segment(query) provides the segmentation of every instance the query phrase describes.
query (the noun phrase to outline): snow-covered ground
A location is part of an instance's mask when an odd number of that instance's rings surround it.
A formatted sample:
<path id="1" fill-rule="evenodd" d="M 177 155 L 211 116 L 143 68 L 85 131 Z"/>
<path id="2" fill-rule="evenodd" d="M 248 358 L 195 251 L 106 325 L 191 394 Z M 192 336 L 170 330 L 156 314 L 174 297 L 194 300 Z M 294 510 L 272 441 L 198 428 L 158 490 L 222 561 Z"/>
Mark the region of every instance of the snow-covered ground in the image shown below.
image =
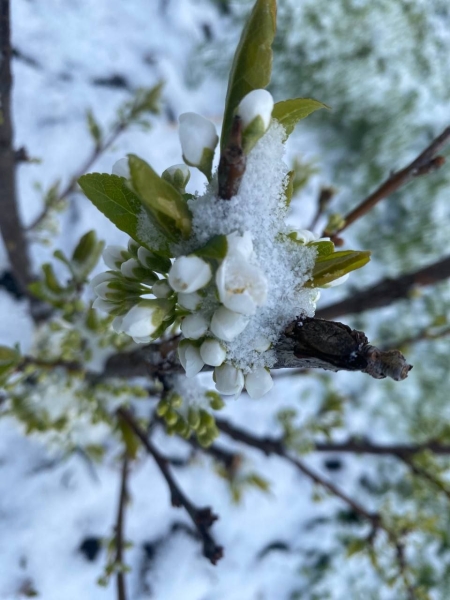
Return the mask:
<path id="1" fill-rule="evenodd" d="M 186 84 L 197 44 L 229 24 L 206 0 L 39 0 L 12 0 L 13 43 L 19 57 L 14 60 L 14 116 L 16 147 L 25 146 L 31 156 L 41 158 L 42 164 L 20 166 L 18 184 L 21 214 L 25 223 L 30 223 L 42 209 L 37 181 L 46 189 L 58 179 L 66 182 L 88 156 L 92 144 L 86 125 L 86 110 L 90 108 L 104 128 L 113 121 L 117 107 L 139 86 L 151 87 L 161 79 L 165 80 L 162 117 L 153 119 L 153 128 L 147 133 L 136 128 L 125 133 L 94 166 L 94 170 L 109 172 L 114 162 L 130 151 L 145 158 L 158 172 L 182 160 L 174 116 L 193 110 L 220 124 L 226 85 L 208 77 L 198 88 Z M 312 485 L 296 469 L 277 458 L 266 458 L 260 453 L 246 450 L 249 470 L 257 472 L 271 483 L 268 495 L 251 487 L 238 505 L 231 502 L 228 484 L 214 472 L 209 459 L 197 455 L 189 466 L 173 469 L 182 488 L 198 506 L 210 505 L 220 518 L 211 531 L 225 550 L 225 558 L 214 567 L 201 556 L 200 545 L 191 534 L 192 525 L 183 510 L 171 508 L 167 487 L 154 462 L 143 454 L 133 465 L 129 481 L 130 501 L 126 517 L 125 536 L 134 545 L 125 554 L 132 571 L 126 578 L 130 599 L 153 598 L 160 600 L 282 600 L 299 596 L 290 595 L 305 586 L 304 562 L 336 548 L 338 530 L 325 523 L 312 525 L 314 518 L 326 519 L 343 506 L 338 500 L 327 499 L 318 504 L 311 503 Z M 13 600 L 35 590 L 43 600 L 114 599 L 114 581 L 105 589 L 96 584 L 107 558 L 103 548 L 92 561 L 79 548 L 88 538 L 111 538 L 115 521 L 119 491 L 120 463 L 113 447 L 101 465 L 90 465 L 82 455 L 63 456 L 55 450 L 50 452 L 41 439 L 27 438 L 14 420 L 5 417 L 0 423 L 0 598 Z M 258 434 L 279 434 L 274 410 L 293 406 L 306 413 L 318 407 L 313 395 L 307 398 L 304 377 L 280 379 L 264 400 L 251 401 L 245 396 L 227 406 L 223 415 Z M 61 231 L 52 248 L 33 245 L 33 259 L 36 267 L 49 258 L 56 247 L 70 251 L 83 233 L 93 228 L 109 243 L 123 243 L 126 238 L 81 195 L 75 195 L 61 221 Z M 18 341 L 26 351 L 32 340 L 32 326 L 24 307 L 0 289 L 0 343 L 10 345 Z M 362 470 L 371 472 L 372 459 L 342 459 L 342 468 L 331 471 L 324 468 L 324 456 L 313 455 L 305 460 L 336 484 L 366 500 L 358 482 Z M 335 576 L 328 580 L 335 600 L 349 598 L 349 580 L 354 578 L 345 558 L 336 558 Z M 183 442 L 156 436 L 155 441 L 171 456 L 188 456 L 188 447 Z M 376 421 L 369 422 L 368 413 L 354 407 L 353 430 L 369 431 Z M 346 392 L 365 375 L 335 375 L 336 388 Z M 292 218 L 307 217 L 299 226 L 306 226 L 313 211 L 312 194 Z M 190 190 L 202 189 L 203 177 L 194 173 Z M 311 151 L 315 143 L 308 133 L 303 144 Z M 5 250 L 0 248 L 0 270 L 6 266 Z M 365 397 L 366 405 L 375 404 L 380 397 Z M 113 77 L 120 86 L 103 85 Z M 231 447 L 225 437 L 220 443 Z"/>

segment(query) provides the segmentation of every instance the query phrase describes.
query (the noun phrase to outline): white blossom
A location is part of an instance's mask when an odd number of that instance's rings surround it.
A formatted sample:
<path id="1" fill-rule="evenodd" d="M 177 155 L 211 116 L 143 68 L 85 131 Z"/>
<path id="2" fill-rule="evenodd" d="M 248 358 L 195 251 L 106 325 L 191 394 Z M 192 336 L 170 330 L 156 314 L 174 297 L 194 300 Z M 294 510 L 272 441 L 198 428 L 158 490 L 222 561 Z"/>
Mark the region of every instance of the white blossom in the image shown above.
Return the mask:
<path id="1" fill-rule="evenodd" d="M 253 349 L 260 353 L 264 352 L 269 349 L 271 345 L 271 341 L 266 337 L 262 335 L 259 335 L 255 340 L 253 345 Z"/>
<path id="2" fill-rule="evenodd" d="M 267 90 L 261 89 L 256 89 L 247 94 L 242 100 L 236 113 L 241 117 L 244 130 L 258 115 L 263 120 L 265 130 L 268 129 L 271 119 L 274 103 L 272 95 Z"/>
<path id="3" fill-rule="evenodd" d="M 183 157 L 187 163 L 196 166 L 200 165 L 202 161 L 205 148 L 213 152 L 218 142 L 218 138 L 214 124 L 212 122 L 197 114 L 192 112 L 188 112 L 180 115 L 179 120 L 180 125 L 179 130 L 179 136 L 181 144 Z"/>
<path id="4" fill-rule="evenodd" d="M 129 179 L 132 177 L 130 171 L 128 158 L 124 157 L 115 162 L 112 168 L 112 174 Z"/>
<path id="5" fill-rule="evenodd" d="M 121 333 L 123 330 L 122 326 L 123 318 L 124 317 L 118 316 L 116 317 L 115 317 L 111 325 L 113 330 L 117 333 Z"/>
<path id="6" fill-rule="evenodd" d="M 269 372 L 265 368 L 261 367 L 246 375 L 245 380 L 245 385 L 248 395 L 253 399 L 257 399 L 261 397 L 267 393 L 273 386 L 273 380 Z"/>
<path id="7" fill-rule="evenodd" d="M 210 328 L 213 334 L 220 339 L 229 342 L 238 336 L 246 327 L 248 323 L 248 318 L 241 314 L 232 311 L 225 307 L 219 307 L 214 313 L 211 321 Z"/>
<path id="8" fill-rule="evenodd" d="M 205 364 L 201 357 L 199 348 L 195 346 L 184 340 L 178 345 L 178 354 L 181 364 L 185 370 L 187 378 L 195 377 L 201 370 Z"/>
<path id="9" fill-rule="evenodd" d="M 243 389 L 244 383 L 244 376 L 242 371 L 227 363 L 226 363 L 214 369 L 214 377 L 216 388 L 218 392 L 227 395 L 239 395 Z"/>
<path id="10" fill-rule="evenodd" d="M 116 303 L 106 300 L 102 298 L 98 297 L 99 298 L 96 298 L 92 305 L 92 307 L 98 310 L 105 312 L 109 314 L 117 309 L 118 305 Z"/>
<path id="11" fill-rule="evenodd" d="M 94 277 L 90 282 L 90 286 L 94 291 L 95 292 L 96 287 L 101 284 L 105 282 L 107 282 L 116 279 L 116 275 L 112 273 L 106 272 L 102 272 Z"/>
<path id="12" fill-rule="evenodd" d="M 104 250 L 102 256 L 103 260 L 107 266 L 111 269 L 116 270 L 120 269 L 121 264 L 129 258 L 129 254 L 127 250 L 123 247 L 118 245 L 108 245 Z"/>
<path id="13" fill-rule="evenodd" d="M 194 292 L 206 286 L 212 277 L 212 273 L 210 265 L 202 259 L 196 256 L 182 256 L 176 259 L 171 268 L 168 277 L 169 283 L 173 290 L 177 292 L 190 293 Z"/>
<path id="14" fill-rule="evenodd" d="M 217 340 L 209 338 L 204 341 L 200 347 L 200 351 L 201 357 L 206 364 L 212 366 L 220 366 L 224 361 L 226 357 L 226 351 L 224 347 Z"/>
<path id="15" fill-rule="evenodd" d="M 167 316 L 169 305 L 161 303 L 165 301 L 155 300 L 147 300 L 133 306 L 123 318 L 121 326 L 123 332 L 133 338 L 136 343 L 146 343 L 151 340 Z"/>
<path id="16" fill-rule="evenodd" d="M 246 232 L 243 237 L 233 234 L 228 236 L 228 251 L 216 274 L 216 284 L 218 289 L 220 301 L 230 310 L 246 315 L 254 315 L 257 308 L 265 303 L 267 295 L 267 281 L 261 269 L 246 259 L 251 256 L 253 249 L 250 233 Z"/>
<path id="17" fill-rule="evenodd" d="M 184 293 L 180 292 L 177 296 L 178 300 L 178 304 L 182 307 L 188 310 L 195 311 L 200 307 L 202 300 L 201 296 L 197 292 L 188 293 Z"/>
<path id="18" fill-rule="evenodd" d="M 195 339 L 199 339 L 205 335 L 208 329 L 209 323 L 202 315 L 198 314 L 191 314 L 184 318 L 181 324 L 181 331 L 186 338 L 197 340 Z"/>

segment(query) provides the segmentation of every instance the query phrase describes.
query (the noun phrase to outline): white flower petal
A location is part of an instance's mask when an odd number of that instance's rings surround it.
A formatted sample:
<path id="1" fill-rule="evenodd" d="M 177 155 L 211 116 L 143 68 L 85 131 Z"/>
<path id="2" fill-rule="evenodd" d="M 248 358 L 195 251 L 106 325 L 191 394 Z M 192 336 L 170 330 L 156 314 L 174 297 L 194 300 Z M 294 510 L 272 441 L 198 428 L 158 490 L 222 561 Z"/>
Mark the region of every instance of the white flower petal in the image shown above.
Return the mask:
<path id="1" fill-rule="evenodd" d="M 271 344 L 271 341 L 263 335 L 259 335 L 255 340 L 254 342 L 253 349 L 261 353 L 266 351 L 270 348 Z"/>
<path id="2" fill-rule="evenodd" d="M 226 351 L 221 344 L 217 340 L 213 339 L 206 339 L 202 344 L 200 348 L 200 353 L 203 360 L 207 365 L 214 366 L 220 366 L 224 361 L 226 357 Z"/>
<path id="3" fill-rule="evenodd" d="M 93 301 L 92 307 L 98 310 L 100 310 L 109 314 L 110 313 L 116 309 L 118 305 L 114 303 L 98 297 L 94 302 Z"/>
<path id="4" fill-rule="evenodd" d="M 114 279 L 116 279 L 116 275 L 111 273 L 106 272 L 102 272 L 94 277 L 90 282 L 90 286 L 94 291 L 96 286 L 100 285 L 102 283 L 110 281 Z"/>
<path id="5" fill-rule="evenodd" d="M 246 375 L 245 380 L 245 386 L 248 394 L 251 398 L 256 399 L 260 398 L 268 392 L 273 386 L 273 380 L 269 372 L 265 368 L 261 367 L 250 373 Z"/>
<path id="6" fill-rule="evenodd" d="M 304 229 L 302 230 L 295 230 L 295 235 L 296 233 L 297 240 L 302 242 L 305 244 L 316 241 L 317 240 L 317 236 L 311 231 Z"/>
<path id="7" fill-rule="evenodd" d="M 199 373 L 203 367 L 204 363 L 201 357 L 199 349 L 188 342 L 182 341 L 178 347 L 178 354 L 181 364 L 186 372 L 186 376 L 189 378 L 193 377 Z"/>
<path id="8" fill-rule="evenodd" d="M 118 316 L 116 317 L 115 317 L 112 323 L 112 329 L 117 333 L 121 333 L 123 330 L 122 326 L 123 318 L 124 317 Z"/>
<path id="9" fill-rule="evenodd" d="M 128 158 L 124 157 L 115 162 L 112 168 L 112 174 L 129 179 L 132 177 L 130 171 Z"/>
<path id="10" fill-rule="evenodd" d="M 218 392 L 227 395 L 239 395 L 243 389 L 244 383 L 244 376 L 242 371 L 226 363 L 214 369 L 214 377 L 216 388 Z"/>
<path id="11" fill-rule="evenodd" d="M 204 147 L 214 151 L 218 141 L 215 125 L 212 122 L 197 114 L 192 112 L 180 114 L 179 121 L 180 125 L 179 130 L 179 136 L 181 144 L 183 156 L 188 162 L 194 165 L 198 165 L 201 163 Z"/>
<path id="12" fill-rule="evenodd" d="M 244 130 L 258 115 L 262 118 L 266 131 L 269 126 L 273 109 L 274 103 L 272 95 L 267 90 L 261 89 L 256 89 L 247 94 L 241 101 L 237 111 L 242 120 Z"/>
<path id="13" fill-rule="evenodd" d="M 103 252 L 102 257 L 106 265 L 111 269 L 116 270 L 120 268 L 120 266 L 129 256 L 127 251 L 124 247 L 117 245 L 110 245 L 105 248 Z"/>
<path id="14" fill-rule="evenodd" d="M 190 293 L 184 293 L 180 292 L 177 296 L 178 300 L 178 304 L 182 307 L 188 310 L 195 311 L 200 307 L 202 299 L 200 295 L 196 292 Z"/>
<path id="15" fill-rule="evenodd" d="M 168 277 L 169 283 L 173 290 L 177 292 L 190 293 L 194 292 L 206 286 L 210 280 L 212 276 L 211 268 L 209 264 L 199 257 L 193 256 L 182 256 L 176 259 L 171 268 Z"/>
<path id="16" fill-rule="evenodd" d="M 230 310 L 246 315 L 251 315 L 255 314 L 257 306 L 261 306 L 265 303 L 267 296 L 267 281 L 261 269 L 242 259 L 240 255 L 234 255 L 232 254 L 224 259 L 216 274 L 216 284 L 218 289 L 220 301 Z"/>
<path id="17" fill-rule="evenodd" d="M 208 329 L 209 323 L 202 315 L 196 314 L 191 314 L 184 318 L 181 324 L 181 330 L 184 336 L 189 339 L 199 339 L 205 335 Z"/>
<path id="18" fill-rule="evenodd" d="M 130 258 L 130 259 L 122 263 L 122 264 L 120 268 L 122 275 L 127 278 L 132 279 L 137 279 L 136 275 L 134 274 L 134 270 L 136 269 L 140 269 L 142 268 L 140 264 L 136 259 L 132 258 Z"/>
<path id="19" fill-rule="evenodd" d="M 227 236 L 228 248 L 227 255 L 230 255 L 236 252 L 240 254 L 245 260 L 249 259 L 253 253 L 253 247 L 252 236 L 250 232 L 246 231 L 242 236 L 237 232 L 233 232 Z"/>
<path id="20" fill-rule="evenodd" d="M 240 334 L 246 327 L 248 323 L 248 319 L 243 315 L 232 311 L 225 307 L 221 307 L 216 310 L 212 318 L 210 328 L 213 334 L 219 339 L 230 342 Z"/>

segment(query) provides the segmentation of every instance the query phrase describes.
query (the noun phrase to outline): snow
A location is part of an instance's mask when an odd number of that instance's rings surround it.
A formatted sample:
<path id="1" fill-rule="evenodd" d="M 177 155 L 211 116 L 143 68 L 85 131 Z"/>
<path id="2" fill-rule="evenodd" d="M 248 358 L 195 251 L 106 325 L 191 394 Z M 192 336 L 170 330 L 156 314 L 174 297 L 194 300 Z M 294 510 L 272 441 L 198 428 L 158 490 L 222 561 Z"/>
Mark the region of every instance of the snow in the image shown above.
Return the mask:
<path id="1" fill-rule="evenodd" d="M 219 124 L 226 84 L 209 79 L 196 89 L 186 85 L 191 50 L 203 39 L 203 24 L 209 24 L 213 32 L 226 31 L 229 24 L 206 0 L 133 1 L 79 0 L 75 2 L 13 0 L 13 43 L 24 55 L 36 58 L 38 68 L 18 59 L 13 62 L 16 147 L 26 146 L 31 156 L 40 156 L 44 163 L 21 166 L 17 176 L 23 222 L 30 223 L 42 209 L 41 195 L 33 184 L 39 180 L 46 190 L 58 177 L 67 182 L 93 148 L 85 124 L 85 111 L 90 106 L 103 127 L 113 120 L 118 105 L 128 98 L 128 89 L 93 84 L 93 80 L 121 74 L 130 90 L 165 80 L 163 117 L 154 120 L 151 132 L 129 131 L 92 167 L 109 173 L 115 161 L 130 152 L 141 155 L 160 173 L 169 165 L 181 162 L 181 152 L 173 116 L 192 109 Z M 399 597 L 379 586 L 365 560 L 346 557 L 337 539 L 345 530 L 326 521 L 345 505 L 330 497 L 315 505 L 310 501 L 314 486 L 290 465 L 276 457 L 267 457 L 221 436 L 220 446 L 245 453 L 243 471 L 261 473 L 270 483 L 269 494 L 248 487 L 240 504 L 231 503 L 229 484 L 217 475 L 211 458 L 197 454 L 186 467 L 171 467 L 181 486 L 198 506 L 211 505 L 221 519 L 211 529 L 217 541 L 225 547 L 225 557 L 215 568 L 202 557 L 199 542 L 190 535 L 193 526 L 184 512 L 171 506 L 168 489 L 154 462 L 141 452 L 131 471 L 125 529 L 126 539 L 133 543 L 124 560 L 133 568 L 126 581 L 131 600 L 152 596 L 166 600 L 288 599 L 296 591 L 308 598 L 308 576 L 303 568 L 321 553 L 331 553 L 333 570 L 322 575 L 319 597 L 368 597 L 375 590 L 380 600 Z M 104 547 L 92 563 L 78 550 L 86 537 L 112 538 L 119 490 L 119 444 L 107 433 L 75 417 L 73 431 L 60 440 L 24 435 L 23 427 L 10 417 L 1 418 L 0 429 L 0 597 L 13 600 L 28 580 L 45 600 L 104 599 L 114 597 L 114 583 L 104 590 L 96 584 L 107 559 Z M 230 349 L 236 361 L 248 361 L 248 343 L 258 334 L 264 349 L 289 312 L 311 314 L 314 292 L 303 289 L 292 295 L 286 292 L 310 270 L 314 257 L 302 251 L 294 257 L 272 239 L 269 247 L 264 246 L 274 230 L 273 208 L 280 197 L 288 167 L 283 163 L 282 130 L 275 124 L 253 150 L 239 195 L 219 208 L 211 202 L 212 190 L 192 201 L 196 245 L 211 236 L 211 212 L 220 210 L 221 233 L 251 231 L 258 262 L 270 271 L 273 304 L 281 306 L 268 328 L 250 325 Z M 342 437 L 368 434 L 382 441 L 408 439 L 417 406 L 444 422 L 448 416 L 448 392 L 424 405 L 419 392 L 412 394 L 417 370 L 395 396 L 387 381 L 368 387 L 366 375 L 339 373 L 332 380 L 320 376 L 276 378 L 274 389 L 257 402 L 245 397 L 228 401 L 222 416 L 257 435 L 279 435 L 282 431 L 275 415 L 278 410 L 296 408 L 300 424 L 318 412 L 324 384 L 346 395 L 345 430 L 336 432 Z M 126 244 L 127 239 L 82 196 L 77 194 L 60 220 L 61 234 L 52 247 L 32 246 L 35 266 L 49 259 L 56 246 L 70 251 L 82 234 L 93 227 L 109 244 Z M 323 457 L 316 454 L 303 457 L 307 464 L 373 510 L 377 502 L 358 484 L 363 475 L 379 482 L 378 458 L 342 458 L 342 469 L 334 473 L 324 468 Z M 0 289 L 0 344 L 20 342 L 23 353 L 33 347 L 33 326 L 25 304 Z M 51 381 L 37 400 L 55 416 L 73 406 L 74 396 Z M 320 180 L 315 178 L 288 218 L 293 227 L 308 226 Z M 194 379 L 179 378 L 177 390 L 192 403 L 202 404 L 204 391 L 212 386 L 210 373 Z M 105 443 L 105 459 L 97 465 L 80 452 L 65 454 L 65 443 L 84 444 L 88 441 Z M 181 440 L 168 438 L 157 429 L 154 443 L 168 455 L 189 458 L 191 450 Z M 143 212 L 139 232 L 159 248 L 164 240 Z M 318 148 L 317 139 L 308 131 L 292 138 L 309 158 Z M 204 177 L 193 169 L 190 190 L 203 190 Z M 147 418 L 155 403 L 152 398 L 135 407 Z M 411 308 L 411 328 L 424 313 L 419 302 Z M 426 89 L 421 89 L 422 115 L 429 117 Z M 261 352 L 251 353 L 252 364 L 262 366 Z M 387 322 L 395 315 L 390 307 L 379 314 Z M 287 546 L 290 552 L 268 548 L 274 541 Z M 410 90 L 411 82 L 402 80 L 398 93 Z M 396 463 L 386 458 L 386 470 L 393 471 Z M 389 91 L 368 83 L 379 95 Z M 439 119 L 447 119 L 447 112 L 439 106 Z M 179 255 L 193 250 L 187 246 L 179 249 Z M 97 371 L 105 360 L 97 356 Z M 440 369 L 445 382 L 447 364 Z M 391 39 L 383 43 L 391 52 Z M 426 345 L 416 356 L 426 355 Z M 0 261 L 5 266 L 4 249 Z"/>

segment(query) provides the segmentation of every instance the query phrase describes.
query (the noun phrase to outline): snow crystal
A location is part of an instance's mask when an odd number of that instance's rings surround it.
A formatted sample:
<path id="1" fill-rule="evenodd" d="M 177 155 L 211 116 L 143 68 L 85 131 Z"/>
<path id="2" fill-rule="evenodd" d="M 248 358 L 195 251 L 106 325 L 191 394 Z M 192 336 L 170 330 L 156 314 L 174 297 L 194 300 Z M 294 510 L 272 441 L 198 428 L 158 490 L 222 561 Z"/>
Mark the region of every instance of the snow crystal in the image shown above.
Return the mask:
<path id="1" fill-rule="evenodd" d="M 145 208 L 142 208 L 138 216 L 137 237 L 147 244 L 148 247 L 155 250 L 163 250 L 167 245 L 167 240 L 165 237 L 155 225 L 152 221 Z"/>

